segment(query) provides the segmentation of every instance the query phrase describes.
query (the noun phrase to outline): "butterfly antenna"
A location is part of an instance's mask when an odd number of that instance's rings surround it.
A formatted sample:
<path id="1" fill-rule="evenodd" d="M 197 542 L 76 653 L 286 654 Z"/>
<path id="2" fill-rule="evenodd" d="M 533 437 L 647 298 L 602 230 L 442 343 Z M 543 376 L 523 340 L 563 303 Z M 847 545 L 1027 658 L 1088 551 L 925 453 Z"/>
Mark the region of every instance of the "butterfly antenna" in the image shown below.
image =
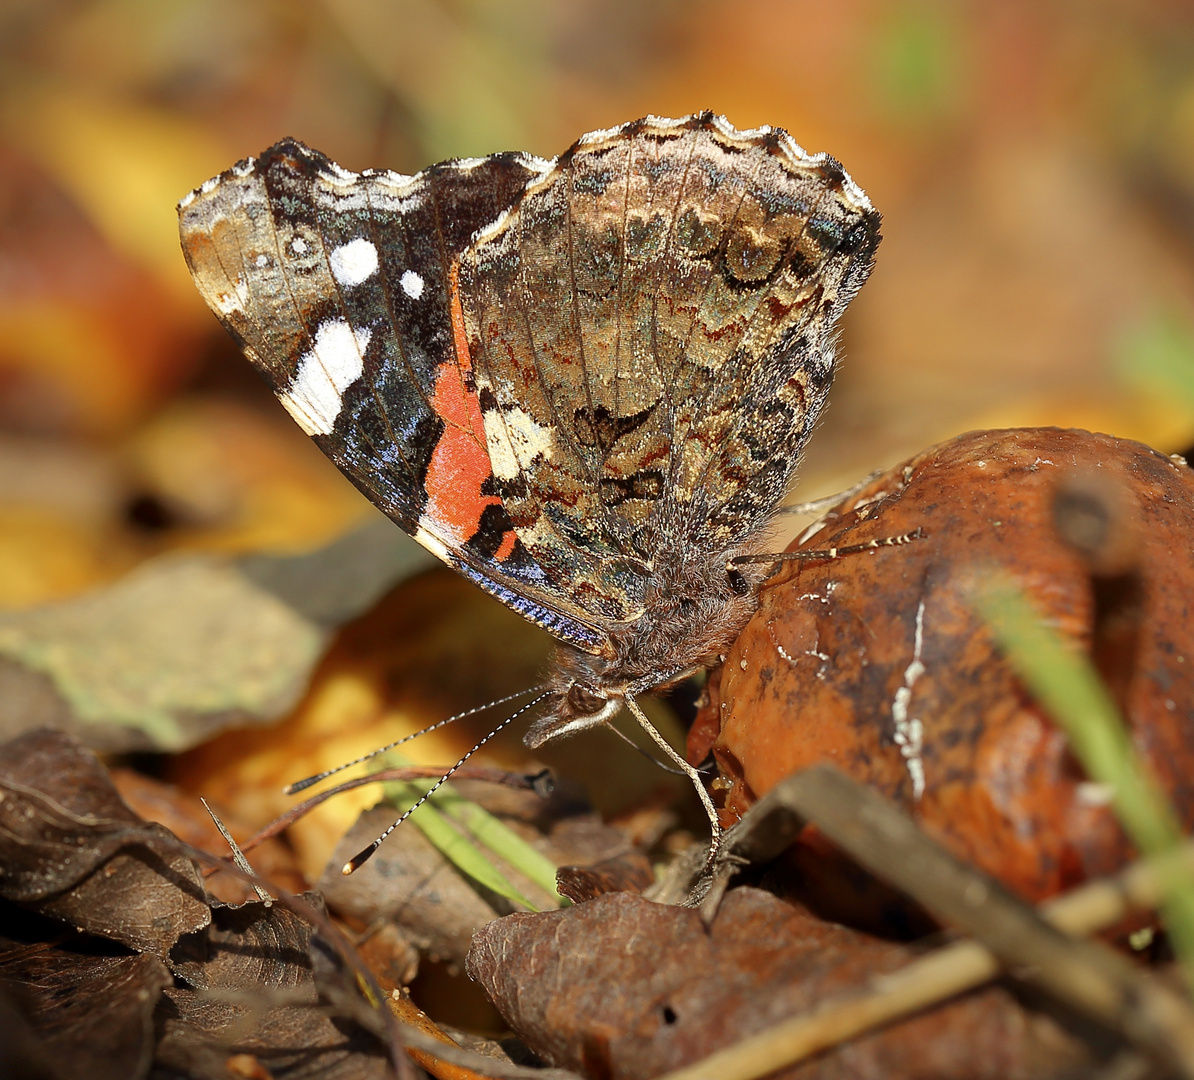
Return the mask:
<path id="1" fill-rule="evenodd" d="M 649 720 L 633 696 L 627 694 L 624 699 L 625 704 L 643 729 L 690 779 L 705 809 L 711 825 L 712 839 L 702 872 L 709 872 L 715 863 L 720 850 L 723 832 L 716 809 L 698 771 L 685 760 L 667 741 Z"/>
<path id="2" fill-rule="evenodd" d="M 375 852 L 394 830 L 425 802 L 477 751 L 517 718 L 544 700 L 551 692 L 538 687 L 543 691 L 538 696 L 517 710 L 482 738 L 454 764 L 411 806 L 370 844 L 342 866 L 341 874 L 348 875 L 359 869 Z"/>
<path id="3" fill-rule="evenodd" d="M 337 773 L 447 725 L 456 721 L 467 718 L 497 706 L 506 704 L 526 694 L 537 693 L 541 695 L 536 702 L 541 700 L 546 687 L 538 686 L 528 688 L 459 713 L 439 721 L 357 758 L 283 787 L 283 793 L 289 795 L 296 794 Z"/>
<path id="4" fill-rule="evenodd" d="M 845 546 L 772 553 L 740 555 L 729 559 L 726 565 L 727 574 L 739 573 L 735 567 L 748 563 L 772 563 L 810 561 L 830 561 L 846 556 L 874 551 L 880 548 L 902 546 L 926 538 L 925 530 L 919 526 L 911 532 L 894 536 L 888 536 Z"/>

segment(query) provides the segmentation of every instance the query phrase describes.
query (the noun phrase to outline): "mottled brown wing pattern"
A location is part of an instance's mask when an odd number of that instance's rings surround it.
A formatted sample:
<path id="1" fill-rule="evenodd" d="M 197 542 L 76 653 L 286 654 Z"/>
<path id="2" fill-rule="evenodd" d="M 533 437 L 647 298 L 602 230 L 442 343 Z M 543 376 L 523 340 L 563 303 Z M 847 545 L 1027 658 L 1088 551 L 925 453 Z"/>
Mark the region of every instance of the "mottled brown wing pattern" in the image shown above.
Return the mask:
<path id="1" fill-rule="evenodd" d="M 554 163 L 515 153 L 434 166 L 412 177 L 383 172 L 350 173 L 291 139 L 205 183 L 179 207 L 183 245 L 198 287 L 298 422 L 369 498 L 438 556 L 561 639 L 595 654 L 642 620 L 673 575 L 659 566 L 684 560 L 693 581 L 752 540 L 783 496 L 832 378 L 832 324 L 868 273 L 878 237 L 878 214 L 831 157 L 807 155 L 779 129 L 738 132 L 722 119 L 705 113 L 678 121 L 651 118 L 585 136 Z"/>
<path id="2" fill-rule="evenodd" d="M 738 131 L 708 113 L 680 121 L 647 120 L 584 137 L 461 255 L 461 293 L 495 477 L 506 509 L 532 556 L 550 572 L 568 576 L 577 605 L 604 619 L 626 624 L 643 616 L 655 558 L 664 547 L 691 549 L 713 559 L 750 541 L 781 501 L 833 376 L 831 327 L 870 270 L 880 217 L 832 158 L 806 155 L 781 130 Z"/>

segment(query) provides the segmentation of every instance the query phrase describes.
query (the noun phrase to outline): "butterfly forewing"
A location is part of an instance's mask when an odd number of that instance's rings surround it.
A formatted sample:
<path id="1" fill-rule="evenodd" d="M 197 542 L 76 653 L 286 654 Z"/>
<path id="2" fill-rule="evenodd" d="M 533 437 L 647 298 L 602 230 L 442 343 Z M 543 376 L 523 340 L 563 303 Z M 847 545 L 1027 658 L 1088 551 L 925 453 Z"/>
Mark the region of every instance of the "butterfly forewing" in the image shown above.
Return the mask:
<path id="1" fill-rule="evenodd" d="M 410 178 L 391 173 L 352 174 L 294 140 L 284 140 L 253 161 L 240 163 L 188 197 L 179 209 L 183 249 L 199 290 L 305 431 L 373 502 L 440 557 L 533 620 L 582 648 L 595 648 L 599 635 L 552 610 L 548 596 L 536 603 L 536 589 L 545 577 L 521 545 L 507 544 L 500 562 L 495 556 L 511 528 L 491 483 L 487 449 L 469 374 L 458 363 L 450 303 L 452 267 L 474 232 L 498 216 L 548 163 L 518 153 L 436 166 Z"/>

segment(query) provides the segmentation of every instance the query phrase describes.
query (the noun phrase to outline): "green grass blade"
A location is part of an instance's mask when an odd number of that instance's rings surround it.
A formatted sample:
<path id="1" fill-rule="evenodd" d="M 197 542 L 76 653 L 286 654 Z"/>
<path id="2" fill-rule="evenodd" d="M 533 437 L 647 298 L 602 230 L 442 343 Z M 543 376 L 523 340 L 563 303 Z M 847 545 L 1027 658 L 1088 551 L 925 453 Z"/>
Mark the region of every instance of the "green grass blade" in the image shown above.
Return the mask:
<path id="1" fill-rule="evenodd" d="M 409 818 L 445 858 L 462 873 L 470 877 L 483 887 L 532 911 L 539 911 L 538 907 L 520 893 L 478 845 L 458 828 L 439 808 L 443 787 Z M 422 782 L 388 782 L 384 786 L 387 797 L 403 812 L 415 803 L 434 784 L 433 779 Z M 456 799 L 465 802 L 457 793 Z"/>
<path id="2" fill-rule="evenodd" d="M 569 903 L 556 890 L 556 865 L 496 817 L 445 783 L 410 819 L 453 865 L 485 887 L 532 910 L 538 910 L 517 889 L 486 854 L 490 853 L 521 874 L 562 905 Z M 433 779 L 392 783 L 384 785 L 387 795 L 398 809 L 405 811 L 434 785 Z M 384 757 L 393 766 L 409 765 L 410 761 L 400 754 L 390 753 Z"/>
<path id="3" fill-rule="evenodd" d="M 556 890 L 556 878 L 557 868 L 555 864 L 496 817 L 477 804 L 464 798 L 456 791 L 449 789 L 442 798 L 437 797 L 437 805 L 464 828 L 476 841 L 511 866 L 517 869 L 530 880 L 550 895 L 559 898 L 561 903 L 568 903 Z"/>
<path id="4" fill-rule="evenodd" d="M 1014 671 L 1065 733 L 1073 751 L 1091 780 L 1110 787 L 1114 810 L 1133 845 L 1146 857 L 1161 857 L 1175 850 L 1182 840 L 1182 825 L 1129 737 L 1114 702 L 1088 657 L 1062 639 L 1009 576 L 994 571 L 972 593 L 973 603 L 990 628 Z M 1190 989 L 1194 989 L 1194 870 L 1179 859 L 1166 860 L 1162 913 Z"/>

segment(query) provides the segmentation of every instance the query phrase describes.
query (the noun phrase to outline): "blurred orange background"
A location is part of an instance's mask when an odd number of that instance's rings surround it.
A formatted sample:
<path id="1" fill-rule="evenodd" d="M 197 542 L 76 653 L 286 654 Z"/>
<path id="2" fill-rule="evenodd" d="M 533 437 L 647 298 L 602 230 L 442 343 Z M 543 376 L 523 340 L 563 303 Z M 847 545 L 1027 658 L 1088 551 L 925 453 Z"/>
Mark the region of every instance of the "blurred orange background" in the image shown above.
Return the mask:
<path id="1" fill-rule="evenodd" d="M 291 551 L 317 547 L 375 513 L 298 432 L 243 361 L 191 286 L 178 246 L 175 202 L 205 179 L 289 133 L 351 168 L 386 167 L 410 173 L 438 159 L 517 148 L 552 157 L 582 133 L 651 113 L 675 116 L 710 107 L 740 126 L 784 126 L 807 149 L 836 155 L 885 216 L 876 272 L 843 320 L 841 367 L 828 414 L 809 447 L 800 497 L 816 497 L 967 428 L 1047 424 L 1085 427 L 1141 440 L 1169 453 L 1194 445 L 1194 6 L 1163 0 L 1006 0 L 998 4 L 901 0 L 241 0 L 0 0 L 0 608 L 24 609 L 113 580 L 150 555 L 170 550 Z"/>
<path id="2" fill-rule="evenodd" d="M 191 543 L 240 548 L 319 544 L 367 510 L 269 405 L 189 283 L 177 245 L 174 202 L 193 185 L 289 133 L 349 166 L 415 170 L 437 159 L 518 148 L 550 157 L 584 131 L 651 113 L 677 115 L 711 106 L 740 126 L 785 126 L 808 149 L 836 154 L 885 216 L 877 272 L 844 320 L 844 358 L 830 411 L 808 453 L 805 492 L 814 495 L 968 427 L 1048 423 L 1094 427 L 1177 451 L 1194 441 L 1194 62 L 1194 7 L 1161 1 L 937 3 L 920 0 L 660 0 L 331 0 L 228 2 L 113 0 L 84 4 L 5 0 L 0 18 L 0 604 L 27 605 L 114 574 L 142 554 L 119 516 L 169 508 Z"/>

